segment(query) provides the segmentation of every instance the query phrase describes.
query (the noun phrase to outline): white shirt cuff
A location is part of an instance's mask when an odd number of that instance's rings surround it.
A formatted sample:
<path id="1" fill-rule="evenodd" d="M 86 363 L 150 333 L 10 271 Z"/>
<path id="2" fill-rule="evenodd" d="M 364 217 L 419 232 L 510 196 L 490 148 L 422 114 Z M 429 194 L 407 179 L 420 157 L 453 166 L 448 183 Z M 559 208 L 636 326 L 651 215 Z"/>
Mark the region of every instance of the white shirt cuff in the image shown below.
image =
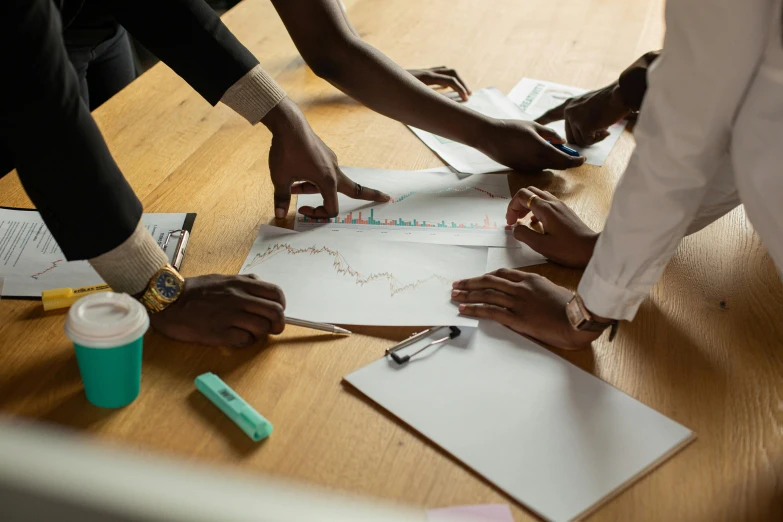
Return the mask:
<path id="1" fill-rule="evenodd" d="M 619 287 L 602 279 L 588 266 L 578 286 L 578 292 L 586 307 L 591 313 L 604 318 L 629 321 L 633 319 L 640 305 L 649 294 L 645 292 L 637 292 L 624 287 Z"/>
<path id="2" fill-rule="evenodd" d="M 287 95 L 278 85 L 262 68 L 260 63 L 240 79 L 226 91 L 220 101 L 248 120 L 252 125 L 257 123 Z"/>

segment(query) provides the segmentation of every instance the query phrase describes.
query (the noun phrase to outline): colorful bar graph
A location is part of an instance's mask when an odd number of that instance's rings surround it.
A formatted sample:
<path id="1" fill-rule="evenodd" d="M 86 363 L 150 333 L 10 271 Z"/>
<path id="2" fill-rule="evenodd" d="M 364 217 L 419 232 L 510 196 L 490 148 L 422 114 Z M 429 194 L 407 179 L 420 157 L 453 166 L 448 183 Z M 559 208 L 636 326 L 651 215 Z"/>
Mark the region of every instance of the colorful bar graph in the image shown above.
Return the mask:
<path id="1" fill-rule="evenodd" d="M 432 223 L 415 219 L 406 221 L 401 218 L 378 220 L 374 218 L 374 209 L 371 209 L 369 218 L 362 219 L 362 211 L 355 217 L 353 212 L 350 212 L 343 217 L 339 217 L 327 219 L 314 219 L 303 216 L 299 217 L 299 222 L 304 223 L 326 224 L 361 225 L 399 227 L 433 228 L 499 230 L 496 222 L 491 222 L 486 214 L 483 223 L 457 223 L 453 221 L 446 223 L 444 219 L 440 222 Z"/>

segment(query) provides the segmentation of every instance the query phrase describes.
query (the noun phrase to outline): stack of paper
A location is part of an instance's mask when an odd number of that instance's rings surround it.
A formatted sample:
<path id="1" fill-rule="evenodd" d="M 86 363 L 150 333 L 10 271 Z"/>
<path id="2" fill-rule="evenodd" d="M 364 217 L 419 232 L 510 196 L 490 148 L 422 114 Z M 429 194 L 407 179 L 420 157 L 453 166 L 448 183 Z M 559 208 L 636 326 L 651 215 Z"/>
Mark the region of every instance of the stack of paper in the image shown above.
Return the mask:
<path id="1" fill-rule="evenodd" d="M 533 121 L 550 109 L 560 105 L 569 98 L 583 94 L 586 90 L 543 81 L 523 78 L 512 90 L 507 97 L 495 87 L 477 90 L 464 105 L 480 113 L 494 118 Z M 413 127 L 409 128 L 429 147 L 445 161 L 459 172 L 470 174 L 481 174 L 510 170 L 505 166 L 500 164 L 473 148 Z M 602 166 L 626 125 L 624 121 L 609 127 L 610 135 L 599 143 L 586 147 L 580 147 L 572 144 L 568 145 L 585 156 L 588 164 Z M 547 125 L 566 139 L 565 123 L 561 120 Z"/>

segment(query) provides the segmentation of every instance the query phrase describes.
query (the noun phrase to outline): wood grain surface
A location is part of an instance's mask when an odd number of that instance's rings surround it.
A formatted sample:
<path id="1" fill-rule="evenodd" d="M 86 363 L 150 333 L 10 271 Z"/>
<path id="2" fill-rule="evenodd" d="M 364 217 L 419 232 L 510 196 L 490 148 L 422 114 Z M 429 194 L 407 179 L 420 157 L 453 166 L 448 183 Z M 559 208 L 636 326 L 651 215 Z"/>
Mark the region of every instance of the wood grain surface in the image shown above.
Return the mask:
<path id="1" fill-rule="evenodd" d="M 64 313 L 43 313 L 39 302 L 2 300 L 0 308 L 0 411 L 71 427 L 128 448 L 232 466 L 361 494 L 427 507 L 508 501 L 518 522 L 536 517 L 439 449 L 341 383 L 342 376 L 380 357 L 384 348 L 412 333 L 410 328 L 359 327 L 351 338 L 337 339 L 292 326 L 265 345 L 243 350 L 209 348 L 173 342 L 151 332 L 145 342 L 142 394 L 132 405 L 117 411 L 100 410 L 86 403 L 72 347 L 62 332 Z M 602 338 L 591 351 L 557 354 L 697 432 L 699 440 L 590 516 L 595 521 L 647 521 L 782 520 L 783 512 L 783 289 L 770 259 L 740 208 L 684 242 L 633 323 L 623 325 L 614 344 Z M 472 88 L 495 86 L 507 92 L 523 75 L 588 88 L 605 85 L 642 53 L 662 45 L 662 0 L 346 0 L 349 17 L 363 38 L 406 67 L 455 66 Z M 273 223 L 272 189 L 266 160 L 271 136 L 262 126 L 252 127 L 225 106 L 212 107 L 161 63 L 93 113 L 119 165 L 149 212 L 198 212 L 198 217 L 183 269 L 184 275 L 238 272 L 261 223 Z M 346 165 L 396 169 L 422 169 L 443 164 L 403 125 L 365 109 L 314 75 L 303 63 L 269 1 L 246 0 L 224 16 L 225 22 L 301 107 L 315 130 Z M 512 191 L 532 183 L 568 201 L 589 224 L 600 229 L 607 214 L 613 188 L 634 147 L 633 135 L 626 131 L 602 168 L 586 166 L 573 171 L 509 176 Z M 273 437 L 255 445 L 196 390 L 192 379 L 206 371 L 215 372 L 276 425 Z M 0 181 L 0 206 L 31 206 L 14 173 Z M 534 270 L 573 288 L 580 272 L 543 265 Z"/>

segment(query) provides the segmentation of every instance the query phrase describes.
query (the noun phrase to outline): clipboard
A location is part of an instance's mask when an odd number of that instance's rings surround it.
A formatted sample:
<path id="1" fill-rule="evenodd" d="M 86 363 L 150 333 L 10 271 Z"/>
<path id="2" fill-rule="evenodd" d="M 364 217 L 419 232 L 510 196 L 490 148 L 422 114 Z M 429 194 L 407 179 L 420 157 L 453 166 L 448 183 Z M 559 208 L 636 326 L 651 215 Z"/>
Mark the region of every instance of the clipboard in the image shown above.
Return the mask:
<path id="1" fill-rule="evenodd" d="M 4 237 L 8 240 L 12 239 L 7 230 L 5 234 L 0 234 L 0 254 L 4 253 L 6 258 L 12 255 L 17 255 L 17 259 L 4 259 L 0 257 L 0 299 L 41 300 L 40 291 L 66 286 L 74 288 L 94 284 L 99 284 L 103 281 L 91 267 L 86 268 L 79 261 L 79 272 L 82 277 L 75 275 L 71 284 L 47 283 L 42 280 L 41 284 L 31 283 L 25 286 L 41 286 L 34 291 L 18 292 L 20 276 L 18 267 L 24 267 L 24 260 L 20 259 L 25 248 L 24 245 L 15 249 L 13 245 L 3 244 Z M 184 214 L 184 220 L 171 223 L 169 227 L 176 226 L 176 229 L 168 228 L 163 232 L 154 236 L 156 241 L 168 256 L 170 264 L 180 271 L 197 214 L 193 213 L 169 213 L 169 219 L 176 214 Z M 0 211 L 29 212 L 38 214 L 36 209 L 0 206 Z M 67 266 L 69 262 L 63 258 L 52 263 L 52 269 L 61 266 Z M 144 216 L 156 216 L 162 220 L 166 219 L 167 213 L 145 213 Z M 44 271 L 32 275 L 37 281 L 37 276 L 45 276 Z M 11 294 L 3 295 L 3 287 Z M 51 234 L 43 224 L 47 234 Z M 12 268 L 5 268 L 13 263 Z"/>

